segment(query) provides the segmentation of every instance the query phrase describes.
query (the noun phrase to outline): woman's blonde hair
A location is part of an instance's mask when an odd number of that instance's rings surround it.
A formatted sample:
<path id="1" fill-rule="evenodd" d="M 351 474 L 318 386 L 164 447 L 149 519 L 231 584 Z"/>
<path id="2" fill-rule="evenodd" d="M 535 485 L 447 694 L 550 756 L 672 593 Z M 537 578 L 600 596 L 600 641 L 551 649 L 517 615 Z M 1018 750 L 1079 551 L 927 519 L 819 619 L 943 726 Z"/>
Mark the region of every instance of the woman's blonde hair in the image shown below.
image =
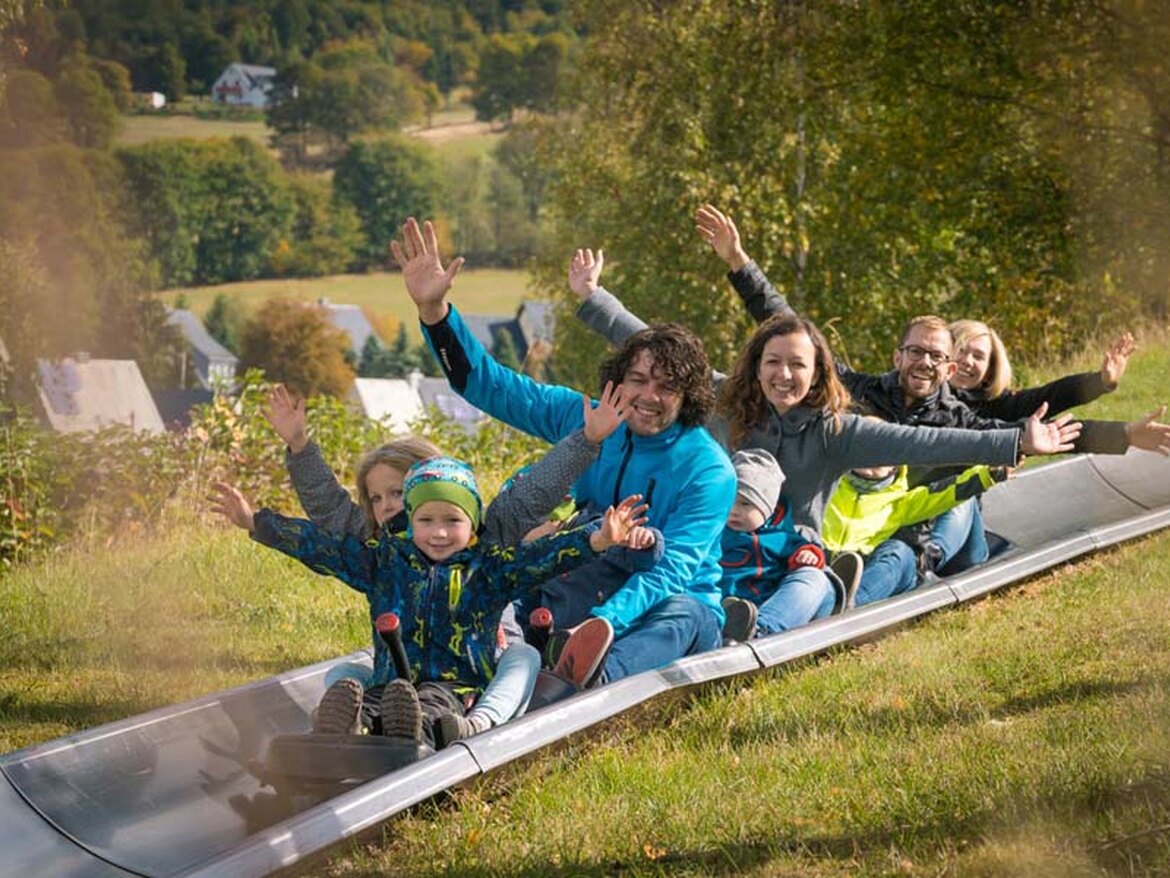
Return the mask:
<path id="1" fill-rule="evenodd" d="M 378 530 L 366 481 L 371 470 L 379 464 L 383 464 L 405 475 L 413 464 L 434 457 L 441 456 L 442 452 L 429 440 L 413 435 L 408 435 L 389 442 L 367 453 L 359 463 L 356 476 L 358 499 L 366 518 L 369 535 L 375 535 Z"/>
<path id="2" fill-rule="evenodd" d="M 762 424 L 767 420 L 770 407 L 759 382 L 759 370 L 765 346 L 774 337 L 805 333 L 811 341 L 815 351 L 814 374 L 810 389 L 800 404 L 819 410 L 832 418 L 839 428 L 841 414 L 850 408 L 852 398 L 838 377 L 831 350 L 825 337 L 812 321 L 795 315 L 775 315 L 760 325 L 738 358 L 731 374 L 721 388 L 718 411 L 729 422 L 731 447 L 737 447 L 753 427 Z"/>
<path id="3" fill-rule="evenodd" d="M 989 399 L 994 399 L 1010 388 L 1012 380 L 1012 370 L 1005 346 L 996 332 L 983 322 L 963 319 L 952 322 L 949 327 L 953 337 L 956 356 L 972 340 L 985 336 L 989 338 L 991 350 L 986 374 L 978 389 L 984 392 Z"/>

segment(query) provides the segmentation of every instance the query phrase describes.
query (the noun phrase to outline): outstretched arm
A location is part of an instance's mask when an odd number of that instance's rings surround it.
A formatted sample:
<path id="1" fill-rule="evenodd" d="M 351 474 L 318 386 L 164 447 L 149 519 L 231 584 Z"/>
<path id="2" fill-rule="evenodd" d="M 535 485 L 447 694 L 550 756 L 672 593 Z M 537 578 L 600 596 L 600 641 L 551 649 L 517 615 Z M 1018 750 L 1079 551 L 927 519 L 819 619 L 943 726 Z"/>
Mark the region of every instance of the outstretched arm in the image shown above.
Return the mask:
<path id="1" fill-rule="evenodd" d="M 1100 374 L 1101 380 L 1107 391 L 1116 389 L 1126 369 L 1129 357 L 1137 350 L 1132 333 L 1125 332 L 1111 343 L 1104 356 Z"/>
<path id="2" fill-rule="evenodd" d="M 701 237 L 708 242 L 729 268 L 728 277 L 752 318 L 759 323 L 776 314 L 789 314 L 794 312 L 785 299 L 774 287 L 760 268 L 748 255 L 741 245 L 738 231 L 732 219 L 710 204 L 704 204 L 695 214 L 696 229 Z"/>
<path id="3" fill-rule="evenodd" d="M 510 483 L 492 502 L 485 513 L 484 537 L 487 541 L 507 546 L 519 543 L 528 531 L 547 520 L 554 509 L 561 504 L 574 483 L 596 459 L 601 443 L 624 421 L 627 410 L 622 386 L 615 388 L 608 382 L 596 409 L 587 398 L 582 397 L 584 427 L 563 439 L 525 472 L 513 478 Z"/>
<path id="4" fill-rule="evenodd" d="M 447 310 L 446 296 L 463 264 L 463 257 L 455 257 L 444 270 L 439 257 L 437 237 L 432 223 L 428 219 L 421 228 L 414 217 L 410 217 L 405 224 L 401 243 L 396 239 L 391 241 L 391 252 L 402 271 L 408 293 L 417 306 L 420 319 L 424 324 L 438 323 L 446 316 Z"/>
<path id="5" fill-rule="evenodd" d="M 278 385 L 269 393 L 264 413 L 266 418 L 287 445 L 285 461 L 294 489 L 306 514 L 318 526 L 331 533 L 364 536 L 368 530 L 364 512 L 341 485 L 321 453 L 319 446 L 308 439 L 304 399 L 296 399 L 284 385 Z"/>

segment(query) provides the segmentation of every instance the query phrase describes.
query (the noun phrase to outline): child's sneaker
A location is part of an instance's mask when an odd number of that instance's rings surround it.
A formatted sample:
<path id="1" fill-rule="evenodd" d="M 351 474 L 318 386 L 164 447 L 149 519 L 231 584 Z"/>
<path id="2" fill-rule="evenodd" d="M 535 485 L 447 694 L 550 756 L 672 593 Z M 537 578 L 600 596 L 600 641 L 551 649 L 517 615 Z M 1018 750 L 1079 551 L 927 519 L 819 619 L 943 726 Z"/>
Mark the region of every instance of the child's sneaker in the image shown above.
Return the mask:
<path id="1" fill-rule="evenodd" d="M 844 600 L 842 610 L 854 608 L 856 595 L 862 576 L 864 565 L 864 559 L 856 552 L 849 551 L 838 554 L 834 557 L 830 565 L 833 572 L 837 574 L 844 588 Z"/>
<path id="2" fill-rule="evenodd" d="M 577 627 L 565 642 L 554 668 L 554 673 L 571 682 L 580 689 L 589 688 L 598 678 L 614 638 L 612 626 L 607 620 L 599 617 L 591 617 Z"/>
<path id="3" fill-rule="evenodd" d="M 313 732 L 321 734 L 359 734 L 361 730 L 361 710 L 364 687 L 357 680 L 350 678 L 343 678 L 332 684 L 323 695 L 313 719 Z"/>
<path id="4" fill-rule="evenodd" d="M 755 604 L 747 600 L 729 595 L 722 600 L 722 605 L 726 617 L 722 633 L 725 642 L 729 641 L 743 643 L 752 639 L 756 632 L 758 609 Z"/>
<path id="5" fill-rule="evenodd" d="M 399 737 L 418 741 L 422 741 L 422 712 L 416 688 L 408 681 L 400 678 L 392 680 L 384 687 L 381 698 L 381 713 L 382 735 L 386 737 Z"/>
<path id="6" fill-rule="evenodd" d="M 438 736 L 437 746 L 441 749 L 456 741 L 473 736 L 487 730 L 491 727 L 491 723 L 487 716 L 474 710 L 465 716 L 454 712 L 447 712 L 440 715 L 437 722 Z"/>

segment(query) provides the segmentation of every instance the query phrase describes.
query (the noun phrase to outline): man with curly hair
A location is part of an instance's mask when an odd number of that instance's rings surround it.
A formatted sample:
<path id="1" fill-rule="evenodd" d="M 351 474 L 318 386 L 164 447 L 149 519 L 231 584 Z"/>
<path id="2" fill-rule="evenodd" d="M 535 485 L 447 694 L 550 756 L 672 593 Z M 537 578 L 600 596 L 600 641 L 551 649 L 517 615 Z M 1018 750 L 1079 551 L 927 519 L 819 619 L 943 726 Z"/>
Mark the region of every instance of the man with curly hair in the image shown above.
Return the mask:
<path id="1" fill-rule="evenodd" d="M 573 589 L 546 587 L 546 596 L 555 599 L 554 618 L 559 627 L 609 624 L 614 640 L 599 679 L 603 683 L 664 665 L 678 658 L 720 646 L 723 621 L 720 587 L 721 532 L 735 498 L 735 473 L 726 454 L 703 427 L 714 406 L 709 363 L 698 337 L 678 325 L 663 323 L 632 336 L 601 368 L 601 384 L 622 384 L 627 404 L 626 423 L 602 443 L 597 460 L 578 481 L 573 492 L 579 505 L 602 511 L 619 498 L 637 492 L 649 506 L 649 524 L 664 534 L 663 555 L 653 567 L 629 573 L 597 561 L 579 572 L 575 580 L 590 582 L 596 602 L 564 600 Z M 421 227 L 413 218 L 407 221 L 402 242 L 392 241 L 392 251 L 402 270 L 408 293 L 417 306 L 423 331 L 454 390 L 471 404 L 513 426 L 553 443 L 580 427 L 583 417 L 579 394 L 568 388 L 539 383 L 496 362 L 466 327 L 457 310 L 444 300 L 463 261 L 457 257 L 444 269 L 439 258 L 434 230 L 429 221 Z M 580 251 L 569 272 L 572 284 L 591 272 L 580 264 Z"/>

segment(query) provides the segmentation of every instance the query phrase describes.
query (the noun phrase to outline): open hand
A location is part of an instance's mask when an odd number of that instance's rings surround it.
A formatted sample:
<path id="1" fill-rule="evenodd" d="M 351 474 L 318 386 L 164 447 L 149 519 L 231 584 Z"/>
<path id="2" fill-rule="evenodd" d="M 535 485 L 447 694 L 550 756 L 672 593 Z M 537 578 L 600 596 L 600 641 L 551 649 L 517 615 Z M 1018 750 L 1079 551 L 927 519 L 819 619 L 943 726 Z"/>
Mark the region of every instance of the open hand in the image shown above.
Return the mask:
<path id="1" fill-rule="evenodd" d="M 583 396 L 584 435 L 588 441 L 595 445 L 599 444 L 614 432 L 625 419 L 628 412 L 628 406 L 623 397 L 625 387 L 621 384 L 614 388 L 612 381 L 606 383 L 597 407 L 593 408 L 588 397 Z"/>
<path id="2" fill-rule="evenodd" d="M 1132 447 L 1155 452 L 1170 457 L 1170 425 L 1159 423 L 1158 419 L 1165 414 L 1166 406 L 1162 405 L 1143 418 L 1126 424 L 1126 435 Z"/>
<path id="3" fill-rule="evenodd" d="M 217 482 L 213 486 L 218 495 L 210 498 L 212 511 L 221 515 L 233 524 L 250 532 L 254 529 L 254 516 L 253 511 L 249 503 L 235 487 L 227 483 Z"/>
<path id="4" fill-rule="evenodd" d="M 437 237 L 433 225 L 429 220 L 424 223 L 421 230 L 415 217 L 409 217 L 403 229 L 401 245 L 397 240 L 391 241 L 391 251 L 402 272 L 407 291 L 417 307 L 421 320 L 427 324 L 439 323 L 446 315 L 447 308 L 444 299 L 463 263 L 462 257 L 457 257 L 444 269 L 439 258 Z"/>
<path id="5" fill-rule="evenodd" d="M 1136 346 L 1132 333 L 1126 332 L 1115 339 L 1105 353 L 1101 369 L 1101 377 L 1106 386 L 1111 390 L 1116 388 L 1126 369 L 1129 357 L 1135 352 Z"/>
<path id="6" fill-rule="evenodd" d="M 586 248 L 576 250 L 570 262 L 569 273 L 569 284 L 572 291 L 579 299 L 584 300 L 593 294 L 599 286 L 599 278 L 604 265 L 604 251 L 599 249 L 595 257 L 591 249 Z"/>
<path id="7" fill-rule="evenodd" d="M 595 552 L 602 552 L 614 545 L 624 544 L 634 528 L 646 524 L 648 519 L 645 514 L 648 508 L 646 504 L 641 503 L 642 495 L 636 494 L 628 497 L 615 507 L 611 506 L 606 510 L 601 527 L 590 536 L 590 543 Z"/>
<path id="8" fill-rule="evenodd" d="M 1065 413 L 1047 424 L 1042 420 L 1048 409 L 1048 403 L 1043 403 L 1025 423 L 1022 445 L 1022 452 L 1028 454 L 1051 454 L 1064 453 L 1073 450 L 1073 444 L 1080 434 L 1082 427 L 1081 423 L 1073 420 L 1073 415 Z"/>
<path id="9" fill-rule="evenodd" d="M 732 219 L 710 204 L 705 204 L 697 210 L 695 215 L 696 231 L 715 251 L 733 272 L 739 270 L 750 261 L 746 253 L 742 248 L 738 231 Z"/>
<path id="10" fill-rule="evenodd" d="M 294 397 L 285 385 L 279 384 L 269 392 L 263 414 L 268 421 L 294 454 L 299 453 L 308 444 L 306 417 L 305 400 Z"/>

